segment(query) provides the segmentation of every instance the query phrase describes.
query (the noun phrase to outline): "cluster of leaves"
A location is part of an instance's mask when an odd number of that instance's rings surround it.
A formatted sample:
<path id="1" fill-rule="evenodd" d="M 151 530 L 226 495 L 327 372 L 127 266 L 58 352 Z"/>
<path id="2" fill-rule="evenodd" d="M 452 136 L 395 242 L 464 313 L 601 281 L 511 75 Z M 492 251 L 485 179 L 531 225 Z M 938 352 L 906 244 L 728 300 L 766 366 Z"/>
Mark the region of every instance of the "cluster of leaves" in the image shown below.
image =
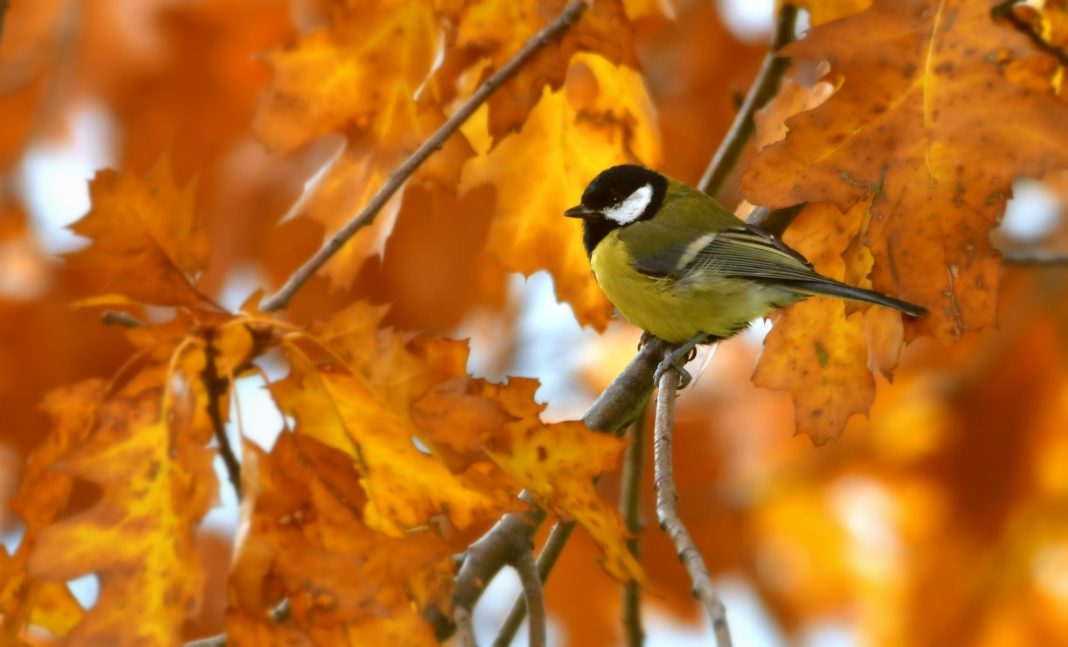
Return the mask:
<path id="1" fill-rule="evenodd" d="M 596 591 L 613 581 L 587 571 L 596 563 L 617 580 L 646 577 L 626 547 L 624 527 L 591 479 L 616 467 L 624 442 L 573 422 L 543 423 L 532 379 L 493 384 L 467 375 L 467 343 L 437 337 L 479 306 L 502 309 L 506 273 L 547 270 L 580 323 L 604 330 L 613 312 L 593 281 L 574 224 L 558 217 L 598 170 L 633 160 L 694 179 L 731 114 L 725 61 L 752 66 L 760 52 L 729 39 L 710 8 L 679 4 L 679 23 L 667 21 L 656 2 L 598 0 L 504 85 L 411 179 L 404 190 L 299 294 L 285 320 L 259 310 L 260 291 L 232 313 L 215 302 L 230 274 L 251 263 L 275 286 L 328 234 L 349 220 L 407 155 L 565 5 L 558 0 L 228 1 L 153 8 L 159 40 L 150 47 L 122 32 L 140 27 L 122 3 L 12 3 L 3 32 L 0 164 L 6 174 L 86 96 L 105 105 L 122 129 L 118 171 L 101 171 L 90 184 L 91 211 L 72 228 L 91 242 L 57 269 L 39 248 L 14 195 L 1 194 L 0 268 L 18 280 L 0 282 L 0 334 L 28 345 L 0 351 L 4 444 L 30 454 L 11 507 L 25 526 L 16 550 L 0 550 L 1 640 L 38 641 L 41 630 L 74 643 L 175 644 L 206 605 L 225 612 L 225 630 L 237 644 L 428 644 L 436 640 L 420 609 L 450 607 L 454 558 L 503 514 L 526 507 L 515 495 L 524 488 L 557 518 L 576 520 L 587 532 L 563 568 L 589 584 L 551 589 L 575 643 L 596 644 L 612 634 Z M 1003 214 L 1013 179 L 1068 167 L 1068 118 L 1060 59 L 1068 34 L 1062 1 L 993 18 L 994 3 L 978 1 L 810 2 L 810 33 L 781 54 L 832 65 L 817 85 L 787 81 L 758 122 L 758 147 L 739 189 L 751 203 L 774 207 L 809 202 L 785 237 L 825 274 L 924 304 L 932 315 L 907 325 L 893 312 L 811 299 L 780 315 L 757 364 L 755 383 L 791 392 L 797 428 L 821 444 L 852 424 L 848 439 L 817 459 L 789 444 L 789 406 L 747 384 L 754 358 L 738 344 L 716 359 L 732 385 L 712 387 L 714 415 L 694 401 L 681 438 L 683 502 L 700 502 L 713 485 L 751 494 L 732 511 L 690 510 L 714 570 L 746 573 L 786 628 L 858 600 L 871 638 L 886 644 L 945 641 L 975 609 L 974 592 L 999 573 L 987 545 L 1000 540 L 1006 559 L 1056 546 L 1066 529 L 1044 525 L 1068 492 L 1045 453 L 1062 457 L 1064 365 L 1043 351 L 1068 329 L 1063 307 L 1047 314 L 1037 303 L 1063 303 L 1063 286 L 1026 283 L 1010 293 L 1022 342 L 994 342 L 1000 261 L 987 236 Z M 198 529 L 219 495 L 211 441 L 223 447 L 228 422 L 240 439 L 241 521 L 225 583 L 206 566 Z M 918 563 L 896 553 L 875 574 L 854 563 L 880 550 L 836 521 L 836 493 L 849 478 L 867 483 L 909 552 L 949 536 L 949 544 Z M 260 379 L 288 426 L 270 449 L 245 440 L 235 384 Z M 1009 610 L 1020 623 L 1041 615 L 1033 633 L 1017 632 L 1013 620 L 983 629 L 1023 641 L 1056 634 L 1068 613 L 1033 613 L 1025 598 Z M 685 593 L 670 547 L 654 544 L 644 557 L 654 590 Z M 1016 484 L 984 508 L 975 485 L 1003 457 Z M 65 582 L 97 573 L 101 592 L 89 610 L 75 602 Z M 926 592 L 955 581 L 942 613 L 920 632 Z M 141 320 L 126 332 L 98 325 L 100 308 L 119 308 Z M 1008 415 L 1023 410 L 1025 447 L 1005 447 Z M 923 336 L 957 343 L 946 349 L 917 343 L 890 387 L 904 343 Z M 966 432 L 993 429 L 1007 425 L 969 454 Z M 1038 606 L 1056 604 L 1040 586 L 1027 584 Z M 977 554 L 993 565 L 963 579 Z M 940 372 L 957 380 L 940 391 L 928 384 Z M 44 418 L 16 400 L 43 401 Z M 288 622 L 271 617 L 284 599 Z M 874 423 L 858 420 L 876 401 Z M 19 357 L 39 362 L 24 376 Z"/>

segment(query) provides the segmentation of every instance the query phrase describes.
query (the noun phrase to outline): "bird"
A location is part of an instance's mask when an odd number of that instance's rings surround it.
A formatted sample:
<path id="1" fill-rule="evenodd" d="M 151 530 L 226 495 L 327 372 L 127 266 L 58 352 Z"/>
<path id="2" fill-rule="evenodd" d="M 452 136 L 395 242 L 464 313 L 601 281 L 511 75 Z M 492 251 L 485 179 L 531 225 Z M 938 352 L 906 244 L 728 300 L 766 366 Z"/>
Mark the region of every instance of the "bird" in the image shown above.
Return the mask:
<path id="1" fill-rule="evenodd" d="M 683 367 L 699 344 L 715 343 L 740 333 L 754 320 L 813 295 L 870 303 L 898 310 L 913 318 L 924 315 L 927 309 L 874 291 L 851 286 L 819 274 L 807 259 L 776 236 L 738 218 L 709 195 L 650 168 L 634 164 L 621 164 L 602 171 L 586 185 L 580 204 L 563 212 L 568 217 L 581 219 L 584 244 L 594 276 L 606 296 L 626 319 L 649 334 L 675 347 L 659 365 L 654 378 L 656 382 L 669 367 L 679 371 L 681 388 L 691 380 Z"/>

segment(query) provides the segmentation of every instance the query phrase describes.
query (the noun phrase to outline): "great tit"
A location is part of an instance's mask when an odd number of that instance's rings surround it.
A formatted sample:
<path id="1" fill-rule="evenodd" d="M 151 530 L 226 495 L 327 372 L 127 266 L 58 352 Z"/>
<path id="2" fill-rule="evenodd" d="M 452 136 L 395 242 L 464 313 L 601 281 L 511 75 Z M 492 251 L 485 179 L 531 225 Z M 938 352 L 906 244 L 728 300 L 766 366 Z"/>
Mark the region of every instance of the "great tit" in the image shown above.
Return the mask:
<path id="1" fill-rule="evenodd" d="M 726 339 L 745 329 L 752 320 L 815 294 L 887 306 L 915 317 L 927 312 L 922 307 L 821 276 L 803 256 L 775 236 L 742 221 L 705 193 L 650 169 L 630 164 L 615 166 L 600 173 L 587 185 L 579 205 L 567 210 L 564 215 L 582 219 L 584 243 L 594 275 L 607 297 L 632 324 L 676 347 L 658 373 L 670 362 L 688 382 L 680 363 L 696 345 Z"/>

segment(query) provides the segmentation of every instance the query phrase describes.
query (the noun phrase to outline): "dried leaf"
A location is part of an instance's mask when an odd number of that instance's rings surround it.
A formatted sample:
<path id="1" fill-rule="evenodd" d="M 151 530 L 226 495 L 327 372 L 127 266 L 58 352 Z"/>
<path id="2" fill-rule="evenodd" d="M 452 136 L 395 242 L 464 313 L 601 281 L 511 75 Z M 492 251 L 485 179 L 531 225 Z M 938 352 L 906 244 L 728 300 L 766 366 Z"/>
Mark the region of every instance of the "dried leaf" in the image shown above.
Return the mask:
<path id="1" fill-rule="evenodd" d="M 907 2 L 878 2 L 869 11 L 813 28 L 804 39 L 790 45 L 783 53 L 795 57 L 832 60 L 832 71 L 845 77 L 841 88 L 824 105 L 787 121 L 790 132 L 785 141 L 765 149 L 742 178 L 748 200 L 775 208 L 803 201 L 830 201 L 844 209 L 872 195 L 871 221 L 862 230 L 874 256 L 874 288 L 927 306 L 932 313 L 909 326 L 909 337 L 926 333 L 945 340 L 995 323 L 999 263 L 987 237 L 1001 216 L 1014 178 L 1039 175 L 1068 164 L 1068 155 L 1058 143 L 1068 138 L 1068 106 L 1051 96 L 1014 85 L 1002 75 L 1003 58 L 1035 53 L 1024 36 L 992 20 L 988 3 L 950 0 L 932 3 L 914 0 Z"/>
<path id="2" fill-rule="evenodd" d="M 205 268 L 209 253 L 207 235 L 197 222 L 194 204 L 195 189 L 192 184 L 180 189 L 173 179 L 169 160 L 165 155 L 148 176 L 142 178 L 110 171 L 100 171 L 90 184 L 90 195 L 93 206 L 89 214 L 70 227 L 74 232 L 92 239 L 90 247 L 69 256 L 69 263 L 78 270 L 90 273 L 101 292 L 114 292 L 141 302 L 162 305 L 204 306 L 207 300 L 194 286 L 192 277 Z"/>

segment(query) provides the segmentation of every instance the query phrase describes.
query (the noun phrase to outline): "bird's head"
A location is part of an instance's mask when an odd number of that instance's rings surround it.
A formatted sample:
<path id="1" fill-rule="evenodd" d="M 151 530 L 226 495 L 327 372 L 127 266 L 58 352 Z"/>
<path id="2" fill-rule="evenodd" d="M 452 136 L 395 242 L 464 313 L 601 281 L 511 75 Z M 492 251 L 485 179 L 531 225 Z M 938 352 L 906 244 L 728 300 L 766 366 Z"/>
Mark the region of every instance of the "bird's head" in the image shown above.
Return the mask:
<path id="1" fill-rule="evenodd" d="M 627 164 L 615 166 L 601 172 L 589 183 L 584 192 L 580 204 L 564 212 L 566 216 L 580 218 L 587 222 L 603 222 L 612 228 L 621 227 L 653 217 L 663 202 L 668 182 L 666 177 L 655 171 L 638 165 Z"/>

